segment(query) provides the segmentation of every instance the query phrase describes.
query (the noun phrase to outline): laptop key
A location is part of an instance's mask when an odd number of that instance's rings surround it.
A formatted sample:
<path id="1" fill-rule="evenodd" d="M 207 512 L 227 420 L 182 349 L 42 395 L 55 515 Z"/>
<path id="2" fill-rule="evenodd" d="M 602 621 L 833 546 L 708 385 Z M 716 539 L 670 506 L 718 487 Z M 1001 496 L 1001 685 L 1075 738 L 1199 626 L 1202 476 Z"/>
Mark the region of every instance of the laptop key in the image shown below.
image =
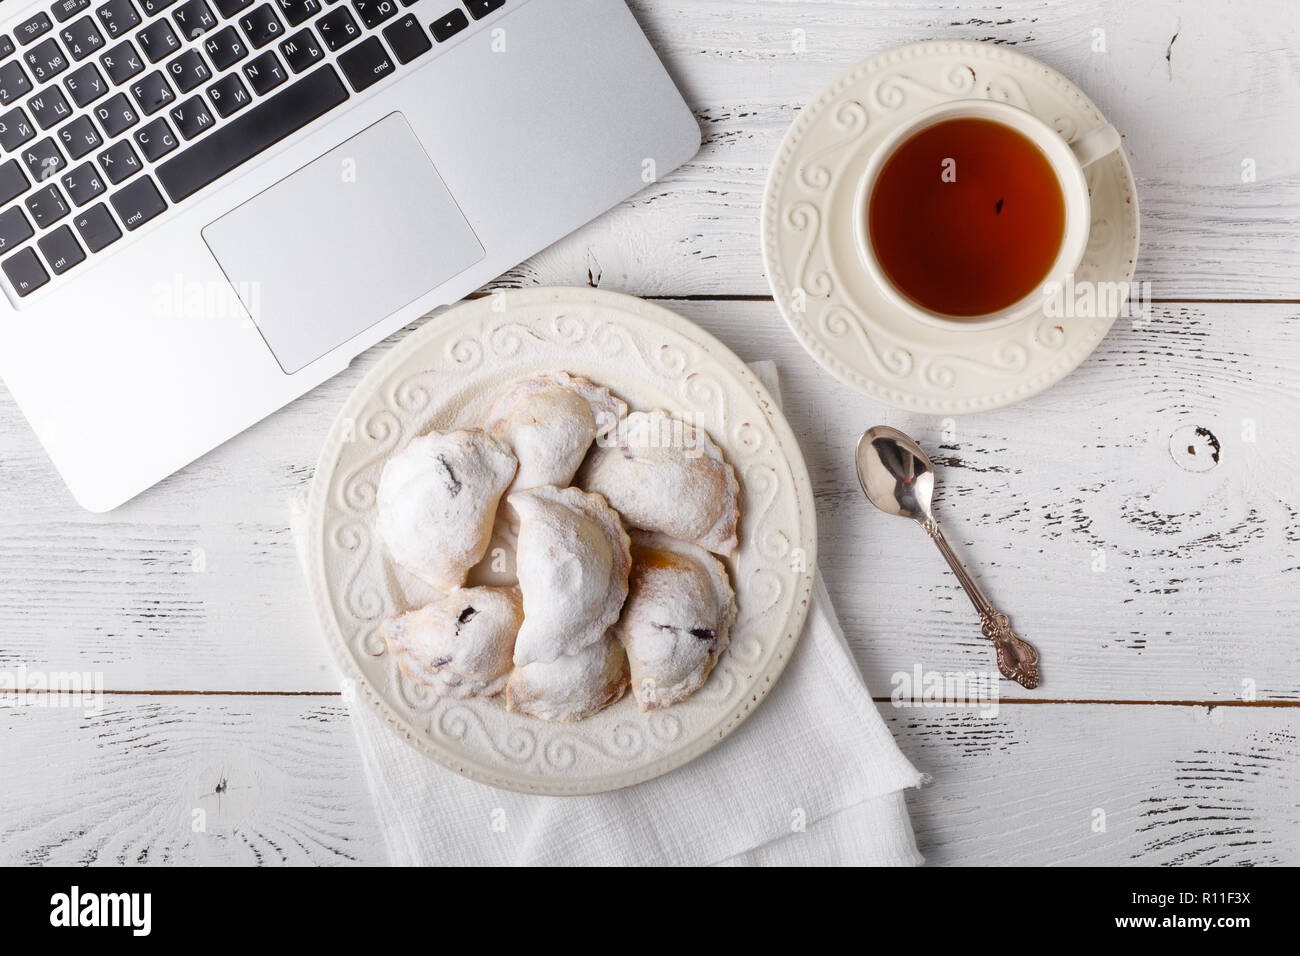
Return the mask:
<path id="1" fill-rule="evenodd" d="M 125 93 L 118 93 L 109 99 L 94 107 L 93 111 L 109 139 L 114 138 L 137 123 L 139 119 L 138 115 L 128 100 Z"/>
<path id="2" fill-rule="evenodd" d="M 306 20 L 320 12 L 321 8 L 319 0 L 275 0 L 282 13 L 290 26 L 298 26 Z"/>
<path id="3" fill-rule="evenodd" d="M 27 190 L 29 183 L 18 160 L 12 158 L 0 165 L 0 204 L 6 204 Z"/>
<path id="4" fill-rule="evenodd" d="M 184 139 L 189 140 L 210 128 L 215 122 L 203 101 L 198 95 L 172 108 L 170 116 Z"/>
<path id="5" fill-rule="evenodd" d="M 229 26 L 212 35 L 205 40 L 203 46 L 214 66 L 219 71 L 224 70 L 245 57 L 249 52 L 233 26 Z"/>
<path id="6" fill-rule="evenodd" d="M 248 7 L 251 6 L 254 0 L 213 0 L 219 12 L 223 17 L 228 18 Z"/>
<path id="7" fill-rule="evenodd" d="M 212 74 L 199 53 L 194 50 L 188 50 L 167 64 L 167 73 L 181 93 L 187 93 L 194 89 L 202 83 L 211 78 Z"/>
<path id="8" fill-rule="evenodd" d="M 133 231 L 153 218 L 166 209 L 166 204 L 149 176 L 144 176 L 121 189 L 110 197 L 110 201 L 128 231 Z"/>
<path id="9" fill-rule="evenodd" d="M 259 96 L 264 95 L 284 82 L 288 77 L 273 51 L 268 50 L 254 58 L 243 67 L 243 71 L 254 91 Z"/>
<path id="10" fill-rule="evenodd" d="M 61 275 L 74 266 L 85 260 L 86 256 L 77 242 L 70 227 L 64 225 L 38 240 L 38 246 L 55 275 Z"/>
<path id="11" fill-rule="evenodd" d="M 60 129 L 58 133 L 58 140 L 72 160 L 77 160 L 102 145 L 103 141 L 89 117 L 84 115 L 78 117 Z"/>
<path id="12" fill-rule="evenodd" d="M 27 105 L 33 117 L 42 129 L 48 129 L 66 119 L 72 115 L 72 109 L 57 85 L 44 89 L 27 101 Z"/>
<path id="13" fill-rule="evenodd" d="M 15 49 L 14 41 L 6 34 L 0 34 L 0 58 L 7 57 L 13 53 Z"/>
<path id="14" fill-rule="evenodd" d="M 104 203 L 100 203 L 74 216 L 73 223 L 89 251 L 93 253 L 101 250 L 120 238 L 122 234 L 107 207 Z"/>
<path id="15" fill-rule="evenodd" d="M 23 159 L 33 180 L 40 182 L 53 176 L 65 168 L 66 163 L 52 138 L 48 137 L 24 148 Z"/>
<path id="16" fill-rule="evenodd" d="M 266 3 L 241 17 L 239 23 L 251 46 L 256 50 L 279 38 L 283 33 L 283 29 L 270 4 Z"/>
<path id="17" fill-rule="evenodd" d="M 47 283 L 49 278 L 35 251 L 29 247 L 20 251 L 0 264 L 18 296 L 24 297 Z"/>
<path id="18" fill-rule="evenodd" d="M 61 181 L 73 204 L 78 207 L 83 206 L 96 197 L 104 193 L 107 188 L 100 174 L 92 164 L 88 162 L 75 168 L 63 176 Z"/>
<path id="19" fill-rule="evenodd" d="M 353 6 L 367 28 L 374 28 L 397 14 L 399 10 L 396 0 L 352 0 Z"/>
<path id="20" fill-rule="evenodd" d="M 0 105 L 7 105 L 14 100 L 30 91 L 32 87 L 18 60 L 13 60 L 0 65 Z"/>
<path id="21" fill-rule="evenodd" d="M 94 20 L 88 15 L 63 28 L 60 33 L 66 48 L 74 61 L 79 61 L 96 52 L 105 45 L 105 41 L 95 24 Z"/>
<path id="22" fill-rule="evenodd" d="M 90 0 L 56 0 L 55 4 L 50 8 L 50 12 L 54 14 L 54 18 L 61 23 L 66 23 L 87 7 L 90 6 Z"/>
<path id="23" fill-rule="evenodd" d="M 56 184 L 50 183 L 26 198 L 24 203 L 37 227 L 43 229 L 69 214 L 71 209 Z"/>
<path id="24" fill-rule="evenodd" d="M 302 73 L 324 57 L 323 48 L 309 29 L 303 29 L 280 44 L 280 50 L 288 66 L 295 74 Z"/>
<path id="25" fill-rule="evenodd" d="M 178 0 L 139 0 L 141 9 L 146 16 L 153 16 L 161 12 L 176 2 Z"/>
<path id="26" fill-rule="evenodd" d="M 90 0 L 57 0 L 52 7 L 52 12 L 56 20 L 61 23 L 65 22 L 90 4 Z"/>
<path id="27" fill-rule="evenodd" d="M 151 162 L 158 160 L 178 147 L 179 142 L 165 118 L 159 117 L 137 131 L 134 135 L 135 139 L 146 159 Z"/>
<path id="28" fill-rule="evenodd" d="M 159 69 L 133 82 L 130 89 L 142 113 L 147 116 L 156 112 L 177 99 L 162 73 Z"/>
<path id="29" fill-rule="evenodd" d="M 481 19 L 504 5 L 505 0 L 464 0 L 465 5 L 476 20 Z"/>
<path id="30" fill-rule="evenodd" d="M 350 48 L 339 54 L 337 61 L 354 90 L 359 93 L 392 73 L 396 68 L 377 37 L 370 37 L 358 45 Z"/>
<path id="31" fill-rule="evenodd" d="M 144 64 L 142 58 L 130 41 L 124 41 L 101 55 L 100 62 L 104 67 L 112 83 L 120 85 L 144 70 Z"/>
<path id="32" fill-rule="evenodd" d="M 196 38 L 217 26 L 217 20 L 204 0 L 188 0 L 175 9 L 171 15 L 182 36 L 192 39 Z"/>
<path id="33" fill-rule="evenodd" d="M 224 118 L 230 116 L 251 103 L 251 97 L 244 86 L 239 77 L 238 73 L 231 73 L 223 76 L 214 84 L 207 89 L 207 95 L 220 116 Z"/>
<path id="34" fill-rule="evenodd" d="M 360 29 L 348 7 L 339 7 L 332 10 L 323 17 L 316 21 L 316 29 L 331 52 L 338 50 L 360 37 Z"/>
<path id="35" fill-rule="evenodd" d="M 137 12 L 131 0 L 111 0 L 99 7 L 94 11 L 108 37 L 116 39 L 123 35 L 127 31 L 141 22 L 141 17 Z"/>
<path id="36" fill-rule="evenodd" d="M 152 22 L 135 36 L 140 47 L 151 63 L 156 63 L 180 49 L 180 42 L 167 19 L 162 18 Z"/>
<path id="37" fill-rule="evenodd" d="M 39 38 L 51 29 L 53 25 L 48 15 L 43 12 L 40 12 L 18 25 L 15 29 L 15 35 L 19 44 L 25 46 Z"/>
<path id="38" fill-rule="evenodd" d="M 431 25 L 431 30 L 436 40 L 441 43 L 445 41 L 468 26 L 468 20 L 464 12 L 459 9 L 453 9 Z"/>
<path id="39" fill-rule="evenodd" d="M 111 183 L 115 185 L 140 172 L 143 167 L 129 140 L 125 139 L 114 143 L 97 156 L 98 163 Z"/>
<path id="40" fill-rule="evenodd" d="M 108 86 L 95 63 L 87 63 L 68 75 L 63 82 L 77 107 L 86 107 L 108 92 Z"/>
<path id="41" fill-rule="evenodd" d="M 39 83 L 47 81 L 67 69 L 70 64 L 55 39 L 51 37 L 25 52 L 24 58 L 35 80 Z"/>
<path id="42" fill-rule="evenodd" d="M 9 152 L 17 150 L 20 146 L 34 138 L 36 134 L 36 129 L 20 106 L 15 108 L 0 116 L 0 147 Z"/>
<path id="43" fill-rule="evenodd" d="M 0 213 L 0 254 L 7 252 L 34 235 L 34 230 L 19 206 L 14 206 Z"/>
<path id="44" fill-rule="evenodd" d="M 418 19 L 413 14 L 409 14 L 383 29 L 383 33 L 399 62 L 404 64 L 409 62 L 431 49 L 432 43 Z"/>
<path id="45" fill-rule="evenodd" d="M 210 135 L 156 167 L 157 176 L 173 202 L 179 202 L 290 135 L 346 100 L 348 94 L 333 68 L 326 65 L 306 75 L 233 119 Z"/>

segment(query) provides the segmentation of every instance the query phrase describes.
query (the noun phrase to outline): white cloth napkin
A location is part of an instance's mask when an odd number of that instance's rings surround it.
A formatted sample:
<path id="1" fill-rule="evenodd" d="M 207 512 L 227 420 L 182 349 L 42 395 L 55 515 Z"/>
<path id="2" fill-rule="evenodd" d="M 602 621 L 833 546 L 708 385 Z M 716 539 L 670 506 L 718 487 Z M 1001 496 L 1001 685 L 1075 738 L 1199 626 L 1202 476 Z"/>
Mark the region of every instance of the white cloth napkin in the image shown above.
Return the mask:
<path id="1" fill-rule="evenodd" d="M 584 797 L 548 797 L 509 792 L 476 783 L 437 765 L 403 740 L 361 695 L 349 700 L 348 705 L 391 862 L 396 865 L 826 865 L 915 865 L 921 863 L 903 797 L 904 788 L 919 786 L 923 779 L 898 749 L 861 678 L 818 573 L 807 623 L 791 660 L 765 701 L 726 739 L 696 760 L 662 777 L 621 791 Z M 751 368 L 779 401 L 775 364 L 758 361 Z M 301 521 L 295 521 L 295 536 L 301 541 Z"/>

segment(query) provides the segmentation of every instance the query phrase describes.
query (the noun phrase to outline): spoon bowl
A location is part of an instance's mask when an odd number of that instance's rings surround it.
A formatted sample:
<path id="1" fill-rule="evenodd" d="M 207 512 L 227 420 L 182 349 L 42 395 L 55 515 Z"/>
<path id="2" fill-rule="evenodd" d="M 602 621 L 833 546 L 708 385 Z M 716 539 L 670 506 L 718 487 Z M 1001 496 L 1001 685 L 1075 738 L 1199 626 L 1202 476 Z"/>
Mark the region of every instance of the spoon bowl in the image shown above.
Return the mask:
<path id="1" fill-rule="evenodd" d="M 859 439 L 856 451 L 856 465 L 859 481 L 868 499 L 879 509 L 889 514 L 909 518 L 923 525 L 934 521 L 931 506 L 934 487 L 933 466 L 922 448 L 911 438 L 897 429 L 881 425 L 867 430 Z"/>

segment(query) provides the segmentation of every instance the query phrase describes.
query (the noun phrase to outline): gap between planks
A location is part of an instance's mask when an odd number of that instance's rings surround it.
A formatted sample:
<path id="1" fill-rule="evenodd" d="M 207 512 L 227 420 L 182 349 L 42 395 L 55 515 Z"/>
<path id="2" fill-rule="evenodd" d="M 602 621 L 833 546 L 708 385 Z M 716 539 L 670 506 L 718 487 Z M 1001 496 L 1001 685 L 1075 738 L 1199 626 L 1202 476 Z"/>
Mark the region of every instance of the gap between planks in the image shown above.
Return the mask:
<path id="1" fill-rule="evenodd" d="M 647 294 L 627 293 L 649 301 L 741 302 L 775 302 L 771 294 L 749 294 L 729 293 Z M 1225 305 L 1300 305 L 1300 298 L 1188 298 L 1176 297 L 1170 298 L 1152 297 L 1146 301 L 1152 304 Z M 486 298 L 499 289 L 486 291 L 477 291 L 464 296 L 465 300 Z M 532 287 L 511 286 L 500 287 L 499 291 L 519 291 Z M 616 293 L 622 290 L 613 289 Z"/>
<path id="2" fill-rule="evenodd" d="M 1300 700 L 1277 700 L 1245 701 L 1232 699 L 1224 700 L 1155 700 L 1131 699 L 1024 698 L 997 698 L 997 704 L 1052 705 L 1155 706 L 1216 708 L 1221 707 L 1249 707 L 1300 708 Z M 161 690 L 131 690 L 105 689 L 97 692 L 104 695 L 137 696 L 214 696 L 239 697 L 342 697 L 340 691 L 293 691 L 189 690 L 183 689 Z M 6 692 L 28 695 L 53 694 L 62 692 L 45 689 L 21 689 Z M 959 705 L 967 701 L 933 700 L 926 698 L 927 703 Z M 892 697 L 872 697 L 875 703 L 893 703 Z M 917 702 L 914 697 L 907 702 Z"/>

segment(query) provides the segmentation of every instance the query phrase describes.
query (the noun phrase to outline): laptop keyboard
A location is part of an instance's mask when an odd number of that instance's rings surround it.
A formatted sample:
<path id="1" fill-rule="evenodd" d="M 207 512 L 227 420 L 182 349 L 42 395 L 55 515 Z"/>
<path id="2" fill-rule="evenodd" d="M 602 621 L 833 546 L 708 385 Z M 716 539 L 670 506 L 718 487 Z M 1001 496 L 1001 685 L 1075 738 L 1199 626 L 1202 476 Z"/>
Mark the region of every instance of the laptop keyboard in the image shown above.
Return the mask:
<path id="1" fill-rule="evenodd" d="M 385 79 L 503 6 L 507 0 L 467 0 L 439 14 L 455 0 L 58 0 L 0 35 L 0 268 L 17 296 L 24 297 L 54 281 L 342 103 Z"/>

